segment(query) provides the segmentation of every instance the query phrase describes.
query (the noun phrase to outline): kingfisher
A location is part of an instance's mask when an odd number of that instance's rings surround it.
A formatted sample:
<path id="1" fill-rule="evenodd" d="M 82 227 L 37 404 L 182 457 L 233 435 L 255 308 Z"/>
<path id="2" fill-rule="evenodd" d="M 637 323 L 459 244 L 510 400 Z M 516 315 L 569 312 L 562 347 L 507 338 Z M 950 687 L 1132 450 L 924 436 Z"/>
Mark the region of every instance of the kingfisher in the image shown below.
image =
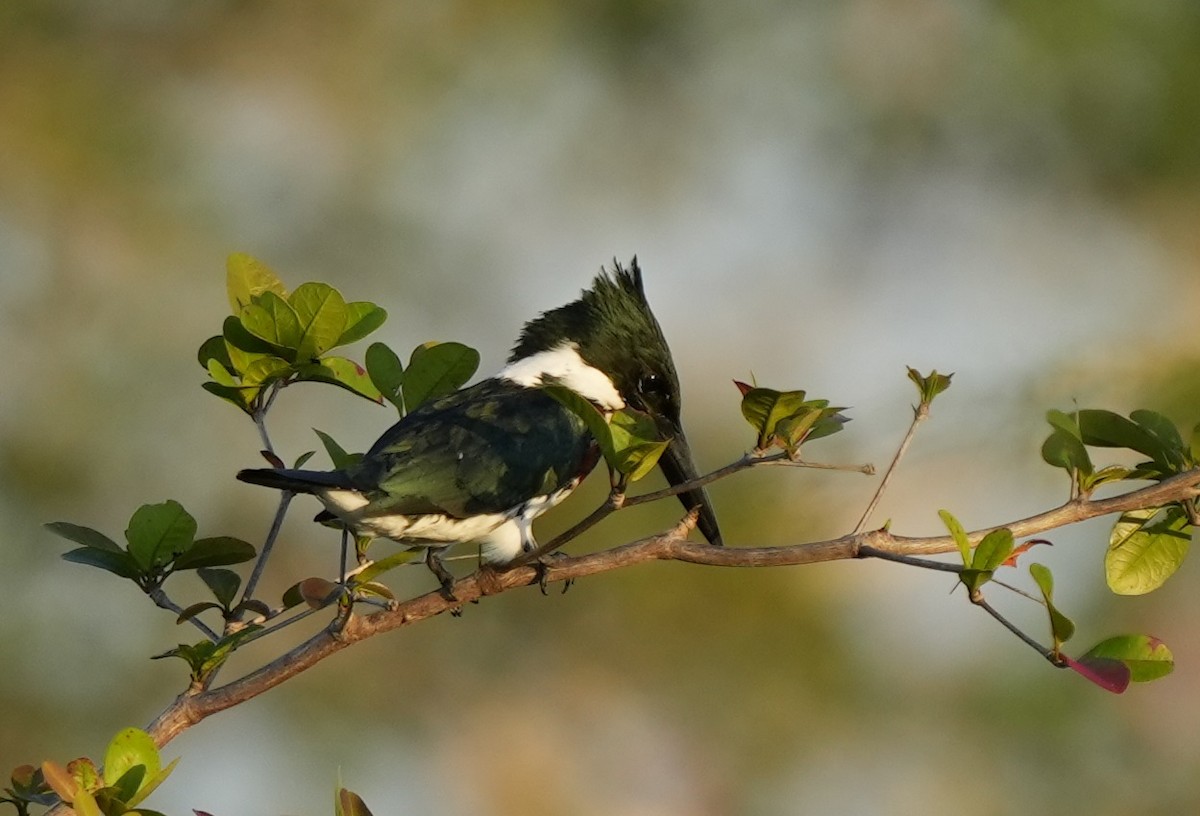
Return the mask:
<path id="1" fill-rule="evenodd" d="M 601 451 L 582 419 L 543 388 L 549 385 L 563 386 L 584 397 L 606 416 L 628 406 L 650 416 L 662 437 L 671 440 L 658 464 L 670 484 L 678 485 L 698 477 L 681 423 L 680 385 L 668 344 L 646 298 L 636 256 L 627 269 L 616 262 L 611 273 L 603 270 L 578 300 L 545 312 L 525 325 L 505 367 L 492 377 L 421 405 L 388 429 L 357 463 L 338 470 L 246 469 L 236 475 L 242 481 L 297 493 L 313 494 L 327 508 L 317 519 L 334 520 L 357 535 L 388 538 L 412 549 L 425 549 L 425 562 L 448 593 L 453 577 L 440 561 L 440 552 L 453 544 L 478 544 L 481 563 L 500 566 L 538 548 L 532 530 L 533 520 L 565 499 L 598 463 Z M 701 487 L 677 494 L 685 509 L 698 511 L 697 526 L 711 545 L 722 546 L 721 533 L 706 491 Z"/>

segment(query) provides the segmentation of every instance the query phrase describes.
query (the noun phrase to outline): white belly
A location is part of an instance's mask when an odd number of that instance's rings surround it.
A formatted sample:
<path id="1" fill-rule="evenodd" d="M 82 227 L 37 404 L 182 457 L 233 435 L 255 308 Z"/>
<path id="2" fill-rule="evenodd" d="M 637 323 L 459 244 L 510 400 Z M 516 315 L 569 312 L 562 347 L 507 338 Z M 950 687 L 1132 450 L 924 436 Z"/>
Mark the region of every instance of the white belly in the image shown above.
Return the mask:
<path id="1" fill-rule="evenodd" d="M 460 543 L 479 543 L 482 561 L 489 563 L 506 563 L 538 547 L 532 535 L 532 524 L 534 519 L 566 498 L 578 483 L 578 479 L 555 493 L 525 502 L 503 513 L 485 514 L 462 519 L 441 514 L 374 516 L 364 516 L 361 511 L 369 501 L 355 490 L 329 489 L 316 494 L 328 510 L 359 534 L 385 538 L 410 546 L 441 548 Z"/>

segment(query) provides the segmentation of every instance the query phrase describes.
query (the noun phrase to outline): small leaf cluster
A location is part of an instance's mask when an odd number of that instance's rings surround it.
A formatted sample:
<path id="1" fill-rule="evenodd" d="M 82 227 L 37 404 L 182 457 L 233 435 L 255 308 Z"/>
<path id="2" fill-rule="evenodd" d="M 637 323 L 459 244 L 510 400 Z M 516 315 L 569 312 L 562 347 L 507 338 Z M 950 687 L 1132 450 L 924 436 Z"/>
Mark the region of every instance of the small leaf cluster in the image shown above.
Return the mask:
<path id="1" fill-rule="evenodd" d="M 216 640 L 206 639 L 193 644 L 181 644 L 170 650 L 151 656 L 151 660 L 171 657 L 181 658 L 188 665 L 191 679 L 194 683 L 202 684 L 207 682 L 237 648 L 247 641 L 257 636 L 264 628 L 258 624 L 250 624 L 230 631 Z"/>
<path id="2" fill-rule="evenodd" d="M 251 561 L 256 555 L 255 547 L 230 535 L 196 539 L 197 521 L 176 500 L 141 506 L 132 514 L 126 533 L 127 546 L 123 548 L 98 530 L 65 522 L 56 522 L 45 525 L 49 530 L 82 546 L 63 554 L 64 560 L 96 567 L 133 581 L 146 593 L 161 603 L 161 587 L 167 578 L 180 571 L 195 570 L 216 600 L 195 603 L 180 612 L 176 621 L 182 623 L 207 610 L 219 610 L 226 624 L 227 634 L 219 638 L 213 637 L 191 646 L 183 645 L 162 656 L 179 656 L 189 663 L 193 681 L 208 677 L 249 634 L 261 626 L 232 626 L 245 611 L 264 616 L 270 613 L 265 604 L 249 599 L 234 603 L 242 579 L 237 573 L 221 567 Z"/>
<path id="3" fill-rule="evenodd" d="M 246 562 L 255 557 L 255 547 L 240 539 L 228 536 L 196 538 L 197 522 L 178 501 L 168 500 L 162 503 L 142 505 L 131 516 L 125 534 L 127 544 L 124 548 L 104 534 L 92 528 L 61 521 L 45 524 L 48 530 L 82 546 L 63 554 L 64 560 L 96 567 L 133 581 L 147 593 L 157 589 L 172 573 L 188 570 L 200 570 Z"/>
<path id="4" fill-rule="evenodd" d="M 907 370 L 907 376 L 917 387 L 919 394 L 920 404 L 918 411 L 923 407 L 927 408 L 937 396 L 945 391 L 950 387 L 953 374 L 941 374 L 935 369 L 927 375 L 923 375 L 916 369 L 910 366 Z"/>
<path id="5" fill-rule="evenodd" d="M 735 380 L 735 384 L 742 396 L 741 411 L 746 420 L 757 433 L 756 450 L 761 452 L 776 446 L 781 447 L 793 459 L 798 457 L 801 444 L 841 431 L 848 418 L 840 413 L 845 407 L 831 407 L 828 400 L 807 398 L 804 390 L 781 391 L 751 385 Z"/>
<path id="6" fill-rule="evenodd" d="M 383 343 L 374 343 L 366 350 L 365 363 L 371 381 L 385 399 L 403 416 L 427 401 L 456 391 L 474 376 L 480 362 L 480 353 L 472 347 L 456 342 L 442 342 L 430 341 L 417 346 L 411 354 L 407 368 L 403 366 L 397 355 Z"/>
<path id="7" fill-rule="evenodd" d="M 202 387 L 253 416 L 263 409 L 271 389 L 299 381 L 315 381 L 333 384 L 378 403 L 383 397 L 362 366 L 344 357 L 326 356 L 328 351 L 363 339 L 384 323 L 387 311 L 367 301 L 347 302 L 337 289 L 320 282 L 305 283 L 289 294 L 280 280 L 264 263 L 246 254 L 231 254 L 227 262 L 227 289 L 232 315 L 224 320 L 221 334 L 208 339 L 199 348 L 198 360 L 212 378 Z"/>
<path id="8" fill-rule="evenodd" d="M 1121 480 L 1161 480 L 1195 469 L 1200 463 L 1200 426 L 1195 427 L 1186 445 L 1177 427 L 1163 415 L 1149 410 L 1135 410 L 1127 417 L 1102 409 L 1083 409 L 1070 413 L 1051 409 L 1046 417 L 1053 430 L 1042 446 L 1042 457 L 1047 463 L 1065 470 L 1071 478 L 1073 495 L 1087 497 L 1101 484 Z M 1105 559 L 1106 582 L 1113 592 L 1126 595 L 1144 594 L 1158 588 L 1179 568 L 1187 554 L 1198 514 L 1194 498 L 1162 507 L 1148 508 L 1123 514 L 1112 529 Z M 1113 465 L 1095 468 L 1088 447 L 1128 449 L 1148 458 L 1132 467 Z"/>
<path id="9" fill-rule="evenodd" d="M 1075 635 L 1075 623 L 1056 607 L 1053 600 L 1054 580 L 1050 569 L 1041 563 L 1031 563 L 1029 571 L 1041 594 L 1040 601 L 1047 610 L 1052 641 L 1049 657 L 1058 665 L 1070 668 L 1092 682 L 1109 691 L 1120 694 L 1132 682 L 1146 682 L 1168 675 L 1174 669 L 1173 654 L 1163 642 L 1149 635 L 1123 635 L 1105 639 L 1077 658 L 1071 658 L 1061 651 L 1063 645 Z M 962 525 L 949 511 L 941 510 L 939 514 L 955 542 L 963 563 L 960 577 L 974 603 L 982 603 L 982 587 L 993 579 L 996 570 L 1004 566 L 1015 567 L 1018 556 L 1034 545 L 1047 542 L 1036 538 L 1016 547 L 1011 529 L 1001 528 L 989 531 L 972 551 L 970 539 Z"/>
<path id="10" fill-rule="evenodd" d="M 560 385 L 545 385 L 542 389 L 583 420 L 592 436 L 597 442 L 613 478 L 613 486 L 620 488 L 630 482 L 639 480 L 651 471 L 670 444 L 671 439 L 661 440 L 657 424 L 648 414 L 629 407 L 622 408 L 607 416 L 588 400 L 574 391 Z"/>
<path id="11" fill-rule="evenodd" d="M 1007 528 L 995 529 L 986 534 L 973 551 L 968 535 L 959 521 L 948 510 L 940 510 L 939 515 L 953 538 L 962 558 L 963 567 L 960 573 L 960 579 L 974 598 L 983 585 L 992 580 L 995 570 L 1006 564 L 1013 552 L 1015 544 L 1012 532 Z"/>
<path id="12" fill-rule="evenodd" d="M 78 816 L 162 816 L 157 812 L 139 806 L 173 771 L 178 759 L 163 767 L 156 746 L 148 734 L 136 728 L 127 728 L 117 734 L 106 749 L 102 773 L 89 758 L 78 758 L 64 766 L 48 760 L 37 771 L 30 766 L 19 767 L 13 776 L 15 790 L 18 773 L 23 778 L 19 798 L 0 799 L 16 805 L 19 816 L 26 816 L 29 804 L 51 805 L 56 797 L 71 807 Z"/>
<path id="13" fill-rule="evenodd" d="M 10 775 L 10 784 L 4 788 L 0 797 L 0 804 L 9 804 L 14 807 L 18 816 L 28 816 L 30 805 L 51 806 L 56 802 L 56 796 L 47 784 L 42 770 L 32 765 L 22 765 L 13 769 Z"/>

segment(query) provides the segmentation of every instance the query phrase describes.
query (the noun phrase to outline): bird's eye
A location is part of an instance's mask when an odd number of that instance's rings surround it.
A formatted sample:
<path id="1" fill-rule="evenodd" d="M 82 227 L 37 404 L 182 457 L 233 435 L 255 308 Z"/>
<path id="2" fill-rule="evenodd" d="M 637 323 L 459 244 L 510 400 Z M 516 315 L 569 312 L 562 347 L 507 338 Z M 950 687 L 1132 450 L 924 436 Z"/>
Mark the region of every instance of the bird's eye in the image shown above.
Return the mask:
<path id="1" fill-rule="evenodd" d="M 670 400 L 671 396 L 670 388 L 665 379 L 657 373 L 649 373 L 642 376 L 638 383 L 638 391 L 644 395 L 658 398 L 664 400 Z"/>

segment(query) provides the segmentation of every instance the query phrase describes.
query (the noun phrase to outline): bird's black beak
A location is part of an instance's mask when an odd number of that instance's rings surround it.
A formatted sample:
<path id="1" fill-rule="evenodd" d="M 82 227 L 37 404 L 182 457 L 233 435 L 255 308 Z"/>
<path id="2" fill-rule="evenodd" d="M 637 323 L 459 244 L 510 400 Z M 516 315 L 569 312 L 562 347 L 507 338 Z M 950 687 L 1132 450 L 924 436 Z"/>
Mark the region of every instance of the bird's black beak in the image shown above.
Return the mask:
<path id="1" fill-rule="evenodd" d="M 659 464 L 670 485 L 675 486 L 696 479 L 699 475 L 693 462 L 689 446 L 681 427 L 670 427 L 667 431 L 671 437 L 671 442 L 659 460 Z M 679 493 L 678 497 L 686 510 L 699 509 L 698 528 L 710 544 L 717 546 L 724 546 L 715 514 L 706 490 L 701 487 Z M 662 424 L 675 425 L 668 422 Z"/>

